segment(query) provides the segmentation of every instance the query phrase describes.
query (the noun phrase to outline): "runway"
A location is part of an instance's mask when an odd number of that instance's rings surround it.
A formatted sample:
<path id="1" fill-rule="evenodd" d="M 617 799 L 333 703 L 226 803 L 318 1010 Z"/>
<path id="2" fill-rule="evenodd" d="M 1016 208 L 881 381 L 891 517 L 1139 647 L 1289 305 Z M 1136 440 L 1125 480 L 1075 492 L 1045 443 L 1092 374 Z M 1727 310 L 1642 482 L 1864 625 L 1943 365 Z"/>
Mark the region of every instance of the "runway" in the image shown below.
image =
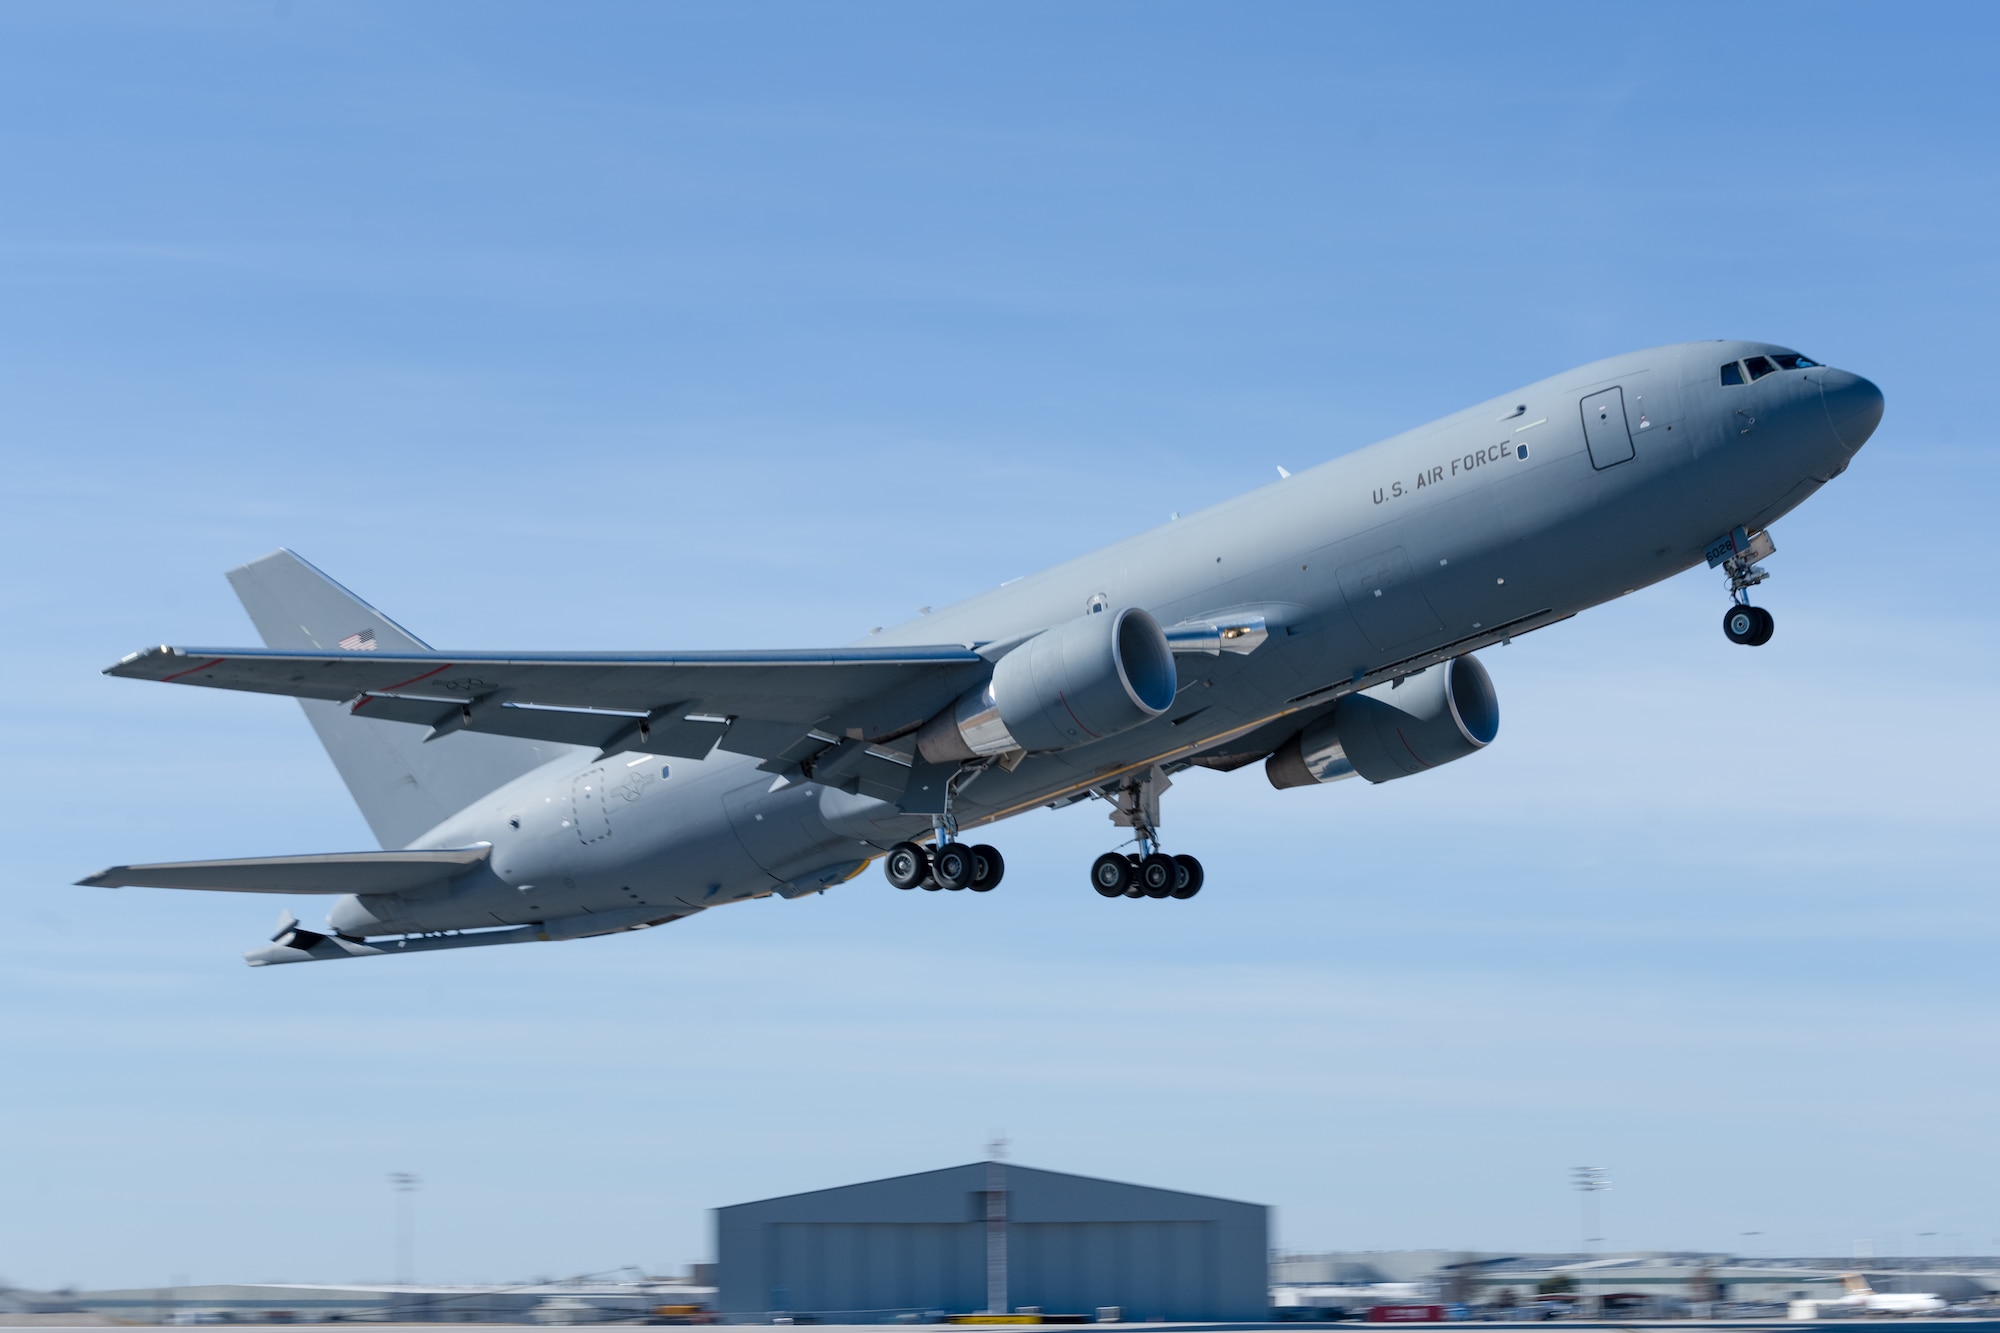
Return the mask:
<path id="1" fill-rule="evenodd" d="M 1446 1321 L 1436 1327 L 1474 1327 L 1492 1333 L 1524 1330 L 1552 1333 L 1556 1330 L 1592 1330 L 1601 1333 L 1709 1333 L 1725 1330 L 1793 1330 L 1800 1333 L 1816 1330 L 1885 1333 L 2000 1333 L 2000 1316 L 1903 1318 L 1879 1317 L 1803 1321 L 1786 1319 L 1648 1320 Z M 1107 1323 L 1089 1326 L 1110 1333 L 1299 1333 L 1306 1328 L 1379 1328 L 1361 1321 L 1269 1321 L 1265 1322 Z M 642 1321 L 629 1320 L 571 1325 L 548 1325 L 513 1323 L 379 1323 L 367 1321 L 339 1321 L 377 1333 L 435 1333 L 443 1327 L 466 1331 L 519 1329 L 525 1327 L 631 1327 Z M 0 1315 L 0 1327 L 61 1328 L 76 1333 L 127 1333 L 135 1327 L 158 1326 L 129 1323 L 76 1322 L 76 1315 Z M 815 1333 L 879 1333 L 898 1324 L 794 1324 L 815 1329 Z M 297 1327 L 298 1321 L 265 1323 L 242 1320 L 215 1327 Z M 1026 1318 L 1018 1324 L 981 1326 L 1028 1328 L 1035 1324 Z"/>

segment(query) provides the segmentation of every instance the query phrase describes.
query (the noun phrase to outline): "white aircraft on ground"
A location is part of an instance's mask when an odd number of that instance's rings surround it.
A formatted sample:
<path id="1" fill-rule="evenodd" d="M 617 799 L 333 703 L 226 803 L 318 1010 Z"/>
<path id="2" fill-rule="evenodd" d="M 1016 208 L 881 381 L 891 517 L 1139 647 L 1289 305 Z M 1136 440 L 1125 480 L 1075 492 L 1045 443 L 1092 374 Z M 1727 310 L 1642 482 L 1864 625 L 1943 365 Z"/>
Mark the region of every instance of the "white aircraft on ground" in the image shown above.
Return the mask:
<path id="1" fill-rule="evenodd" d="M 1874 1290 L 1865 1275 L 1857 1272 L 1844 1275 L 1843 1281 L 1847 1294 L 1834 1300 L 1819 1302 L 1821 1309 L 1852 1309 L 1871 1314 L 1907 1315 L 1936 1313 L 1948 1309 L 1948 1303 L 1938 1295 L 1931 1293 L 1881 1293 Z"/>

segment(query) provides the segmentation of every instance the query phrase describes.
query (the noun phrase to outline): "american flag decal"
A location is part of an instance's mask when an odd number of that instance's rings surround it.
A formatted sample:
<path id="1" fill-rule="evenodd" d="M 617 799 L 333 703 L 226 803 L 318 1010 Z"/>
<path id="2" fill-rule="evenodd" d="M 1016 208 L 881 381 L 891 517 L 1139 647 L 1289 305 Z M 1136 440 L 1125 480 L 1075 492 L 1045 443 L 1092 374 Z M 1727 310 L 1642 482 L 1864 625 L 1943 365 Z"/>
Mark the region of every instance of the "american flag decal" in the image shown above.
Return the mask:
<path id="1" fill-rule="evenodd" d="M 367 628 L 341 639 L 338 645 L 341 650 L 350 651 L 374 651 L 378 648 L 373 629 Z"/>

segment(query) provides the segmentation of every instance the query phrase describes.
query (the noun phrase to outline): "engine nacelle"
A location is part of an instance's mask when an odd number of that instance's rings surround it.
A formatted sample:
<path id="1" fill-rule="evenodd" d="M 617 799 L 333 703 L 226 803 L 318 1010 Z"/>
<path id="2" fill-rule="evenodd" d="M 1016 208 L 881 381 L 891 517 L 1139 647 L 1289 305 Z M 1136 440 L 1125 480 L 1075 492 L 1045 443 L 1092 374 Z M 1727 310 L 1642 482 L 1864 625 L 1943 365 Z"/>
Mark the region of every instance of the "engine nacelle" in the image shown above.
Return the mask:
<path id="1" fill-rule="evenodd" d="M 1474 657 L 1468 655 L 1341 699 L 1330 714 L 1309 725 L 1270 756 L 1265 766 L 1272 785 L 1281 789 L 1335 781 L 1357 774 L 1375 784 L 1418 773 L 1481 750 L 1496 737 L 1499 718 L 1497 697 L 1488 673 Z"/>
<path id="2" fill-rule="evenodd" d="M 987 685 L 969 692 L 919 730 L 917 744 L 921 757 L 932 763 L 951 763 L 1018 750 L 1041 752 L 1069 749 L 1124 732 L 1162 715 L 1172 703 L 1178 687 L 1172 650 L 1158 622 L 1143 609 L 1132 607 L 1090 614 L 1039 633 L 1001 656 Z"/>

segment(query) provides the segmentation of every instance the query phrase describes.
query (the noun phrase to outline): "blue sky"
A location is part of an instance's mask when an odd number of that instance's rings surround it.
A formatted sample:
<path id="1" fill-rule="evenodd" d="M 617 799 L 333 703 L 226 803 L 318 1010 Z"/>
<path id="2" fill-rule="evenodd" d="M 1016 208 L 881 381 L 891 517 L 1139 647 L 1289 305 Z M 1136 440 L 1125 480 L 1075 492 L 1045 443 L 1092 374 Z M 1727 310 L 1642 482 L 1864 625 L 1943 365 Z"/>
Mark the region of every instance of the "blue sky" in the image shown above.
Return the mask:
<path id="1" fill-rule="evenodd" d="M 0 1277 L 25 1285 L 380 1278 L 392 1269 L 389 1170 L 421 1172 L 419 1276 L 497 1281 L 703 1258 L 710 1206 L 971 1159 L 999 1131 L 1023 1162 L 1274 1203 L 1285 1247 L 1573 1247 L 1572 1165 L 1609 1166 L 1608 1244 L 1826 1253 L 2000 1252 L 1990 1111 L 2000 1093 L 1994 795 L 1996 250 L 1996 11 L 1947 4 L 1915 24 L 1865 6 L 858 5 L 515 7 L 188 3 L 0 10 L 0 590 L 12 635 L 0 697 L 8 926 L 0 950 Z M 249 639 L 221 571 L 283 543 L 443 646 L 571 649 L 837 644 L 1584 360 L 1671 340 L 1768 337 L 1877 380 L 1889 414 L 1850 472 L 1775 530 L 1774 643 L 1748 653 L 1720 636 L 1721 580 L 1696 572 L 1488 654 L 1505 720 L 1491 751 L 1415 782 L 1274 793 L 1256 769 L 1177 782 L 1166 829 L 1210 869 L 1194 903 L 1101 902 L 1083 874 L 1112 837 L 1098 807 L 1029 816 L 999 830 L 1011 874 L 993 896 L 897 894 L 873 874 L 818 900 L 753 903 L 631 938 L 319 968 L 246 970 L 279 902 L 66 885 L 115 861 L 363 848 L 368 834 L 290 702 L 114 683 L 97 670 L 142 644 Z"/>

